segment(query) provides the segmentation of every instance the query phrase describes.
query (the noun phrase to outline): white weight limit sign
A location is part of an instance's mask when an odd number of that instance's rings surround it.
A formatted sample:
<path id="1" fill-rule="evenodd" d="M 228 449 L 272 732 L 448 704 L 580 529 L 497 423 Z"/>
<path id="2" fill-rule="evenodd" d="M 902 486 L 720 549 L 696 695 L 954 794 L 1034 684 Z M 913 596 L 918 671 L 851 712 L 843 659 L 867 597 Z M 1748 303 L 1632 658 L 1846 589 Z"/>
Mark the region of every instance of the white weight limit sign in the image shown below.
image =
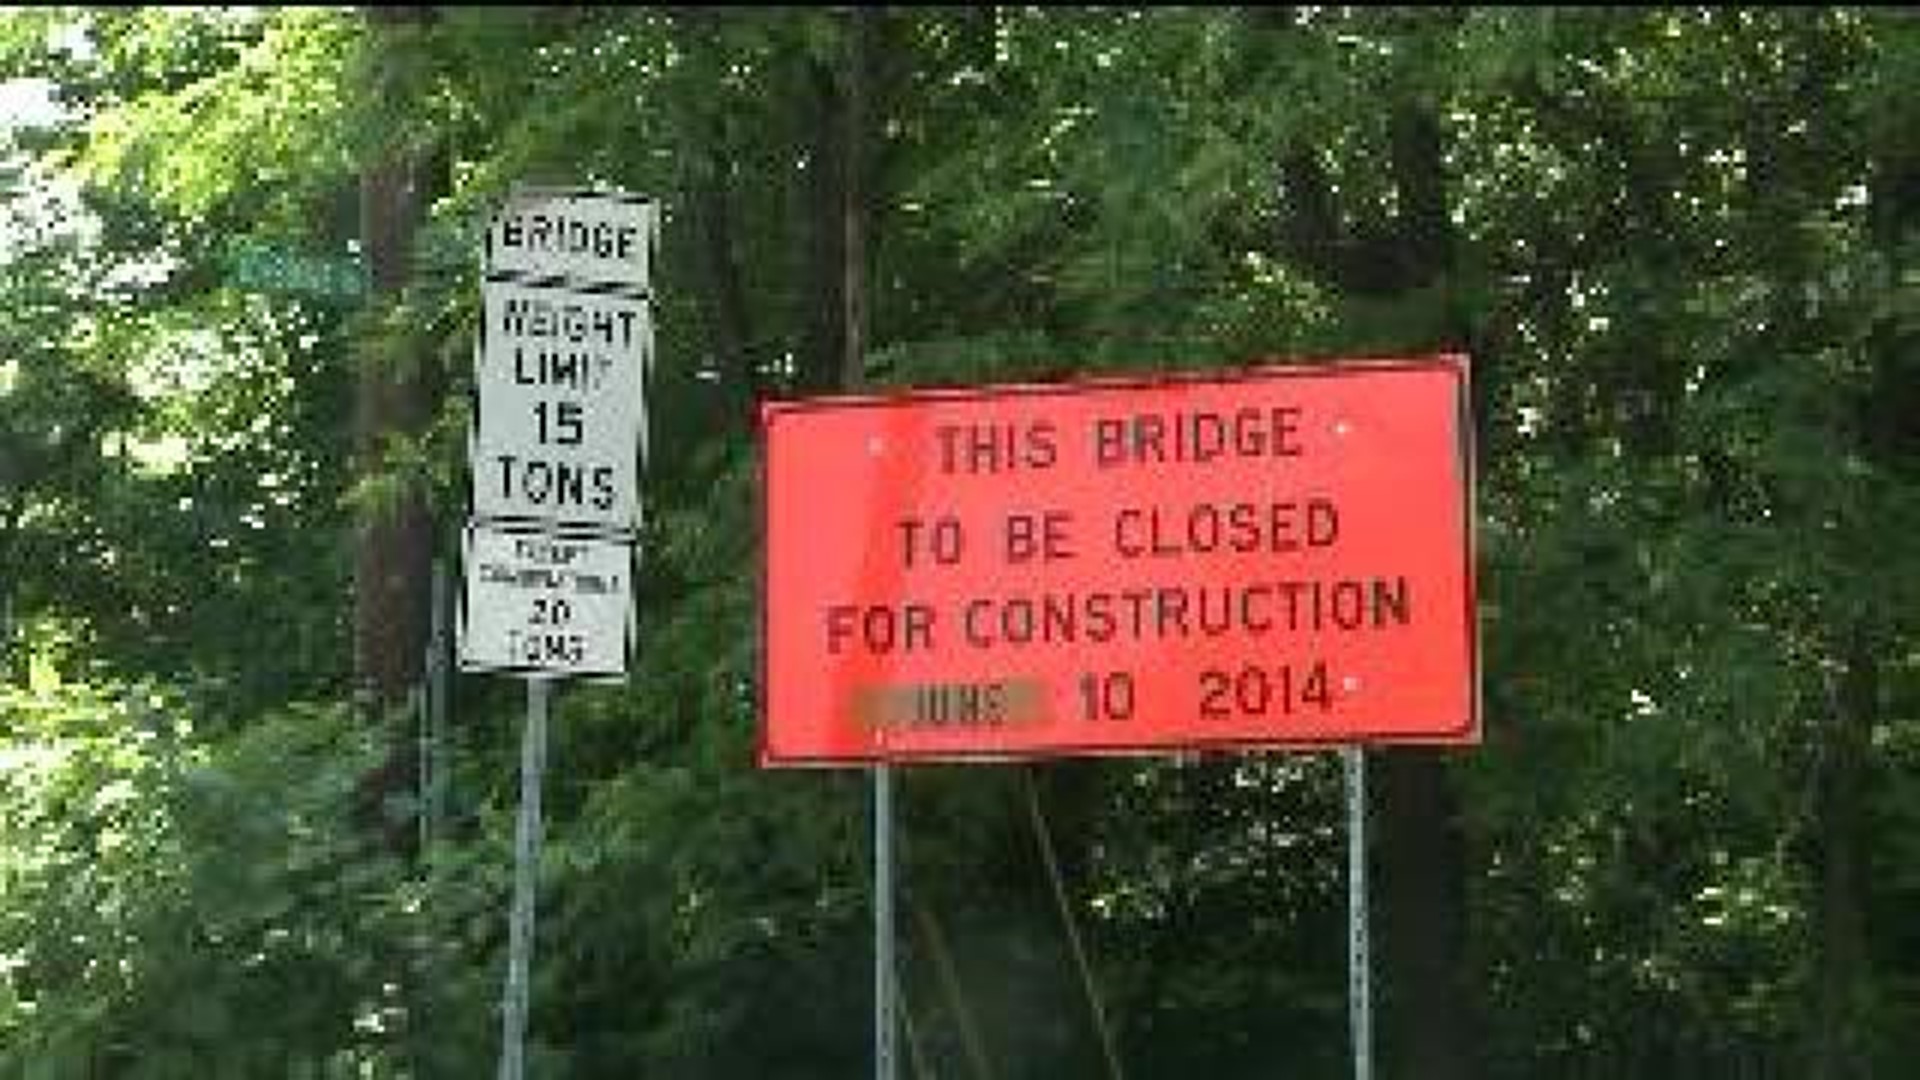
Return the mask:
<path id="1" fill-rule="evenodd" d="M 485 282 L 482 287 L 484 320 L 476 372 L 477 411 L 470 451 L 475 517 L 535 521 L 621 532 L 638 528 L 638 464 L 645 454 L 645 370 L 651 356 L 653 329 L 648 301 L 637 297 L 588 293 L 502 282 Z"/>
<path id="2" fill-rule="evenodd" d="M 634 629 L 631 598 L 633 547 L 629 542 L 598 538 L 563 537 L 543 532 L 515 531 L 473 522 L 464 533 L 465 587 L 460 623 L 459 654 L 461 670 L 539 672 L 557 676 L 618 677 L 626 673 Z"/>

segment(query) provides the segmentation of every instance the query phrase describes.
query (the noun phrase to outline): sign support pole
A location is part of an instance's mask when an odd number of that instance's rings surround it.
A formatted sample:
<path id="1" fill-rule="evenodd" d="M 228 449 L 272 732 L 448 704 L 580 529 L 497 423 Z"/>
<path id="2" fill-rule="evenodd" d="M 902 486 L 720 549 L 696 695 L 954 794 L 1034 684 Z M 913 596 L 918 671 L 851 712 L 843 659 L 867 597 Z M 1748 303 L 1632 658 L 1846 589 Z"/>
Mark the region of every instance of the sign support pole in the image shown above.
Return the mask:
<path id="1" fill-rule="evenodd" d="M 502 1011 L 502 1051 L 498 1080 L 522 1080 L 524 1073 L 524 1040 L 529 1002 L 529 974 L 533 942 L 536 874 L 541 844 L 541 777 L 544 766 L 547 718 L 552 683 L 542 674 L 527 679 L 527 714 L 521 754 L 521 795 L 516 832 L 514 889 L 509 928 L 509 960 Z"/>
<path id="2" fill-rule="evenodd" d="M 1341 749 L 1346 791 L 1348 876 L 1349 956 L 1349 1000 L 1354 1080 L 1372 1080 L 1372 1064 L 1366 864 L 1366 806 L 1364 749 L 1356 744 Z"/>
<path id="3" fill-rule="evenodd" d="M 874 1059 L 874 1080 L 895 1080 L 897 1075 L 895 1028 L 895 966 L 894 867 L 892 773 L 890 765 L 882 763 L 872 768 L 874 863 L 874 992 L 875 996 Z"/>
<path id="4" fill-rule="evenodd" d="M 423 756 L 425 764 L 425 806 L 426 844 L 430 845 L 439 832 L 444 819 L 451 760 L 447 729 L 448 696 L 450 692 L 448 635 L 448 569 L 444 559 L 436 557 L 433 563 L 431 585 L 432 608 L 428 663 L 428 690 L 427 715 L 428 745 Z"/>

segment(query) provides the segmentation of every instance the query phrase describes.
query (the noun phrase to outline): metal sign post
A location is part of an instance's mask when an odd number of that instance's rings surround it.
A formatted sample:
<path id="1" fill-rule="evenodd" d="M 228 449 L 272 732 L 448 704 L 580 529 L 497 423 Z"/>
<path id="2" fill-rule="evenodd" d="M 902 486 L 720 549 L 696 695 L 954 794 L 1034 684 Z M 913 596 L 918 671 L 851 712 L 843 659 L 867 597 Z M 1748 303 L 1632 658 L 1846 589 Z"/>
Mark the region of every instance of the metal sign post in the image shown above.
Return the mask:
<path id="1" fill-rule="evenodd" d="M 526 1029 L 535 910 L 535 890 L 541 843 L 541 779 L 544 767 L 547 719 L 551 689 L 550 680 L 538 676 L 527 678 L 527 713 L 522 743 L 520 804 L 516 829 L 514 888 L 509 928 L 509 961 L 503 999 L 500 1080 L 522 1080 L 524 1073 L 524 1034 Z"/>
<path id="2" fill-rule="evenodd" d="M 431 593 L 433 607 L 430 642 L 428 719 L 429 745 L 427 760 L 426 816 L 429 842 L 438 834 L 444 821 L 450 786 L 452 751 L 448 744 L 449 672 L 449 593 L 448 570 L 445 560 L 436 558 L 434 562 Z"/>
<path id="3" fill-rule="evenodd" d="M 1341 749 L 1346 792 L 1348 876 L 1349 956 L 1349 1000 L 1354 1080 L 1371 1080 L 1372 1064 L 1366 869 L 1366 808 L 1364 752 L 1361 746 L 1348 746 Z"/>
<path id="4" fill-rule="evenodd" d="M 881 763 L 872 769 L 875 882 L 874 914 L 875 956 L 874 983 L 875 990 L 874 1055 L 876 1080 L 896 1080 L 895 967 L 894 862 L 892 793 L 892 775 L 890 766 Z"/>

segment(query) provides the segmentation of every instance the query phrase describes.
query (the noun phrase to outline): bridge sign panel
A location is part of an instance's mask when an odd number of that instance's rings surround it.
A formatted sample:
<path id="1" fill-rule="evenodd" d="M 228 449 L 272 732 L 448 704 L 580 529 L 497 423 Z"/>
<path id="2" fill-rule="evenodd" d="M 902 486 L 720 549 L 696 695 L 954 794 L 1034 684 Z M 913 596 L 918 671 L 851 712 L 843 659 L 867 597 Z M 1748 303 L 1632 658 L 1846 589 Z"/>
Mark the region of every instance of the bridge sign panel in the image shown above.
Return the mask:
<path id="1" fill-rule="evenodd" d="M 769 764 L 824 764 L 1376 742 L 1472 743 L 1479 735 L 1466 359 L 1446 357 L 1265 368 L 1207 377 L 972 389 L 773 403 L 763 406 L 765 551 L 762 761 Z"/>

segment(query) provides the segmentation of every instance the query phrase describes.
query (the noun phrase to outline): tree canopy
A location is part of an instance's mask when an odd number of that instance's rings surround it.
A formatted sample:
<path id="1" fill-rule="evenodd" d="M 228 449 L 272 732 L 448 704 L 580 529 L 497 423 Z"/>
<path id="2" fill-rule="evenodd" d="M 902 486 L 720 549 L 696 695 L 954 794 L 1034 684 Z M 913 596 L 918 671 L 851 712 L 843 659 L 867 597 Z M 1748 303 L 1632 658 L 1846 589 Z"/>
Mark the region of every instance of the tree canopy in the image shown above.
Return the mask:
<path id="1" fill-rule="evenodd" d="M 367 664 L 424 679 L 428 566 L 458 563 L 484 223 L 517 185 L 623 188 L 662 206 L 636 662 L 621 685 L 566 687 L 555 708 L 529 1060 L 532 1076 L 846 1077 L 866 1069 L 870 1018 L 866 805 L 857 775 L 757 771 L 757 401 L 846 390 L 1035 381 L 1453 350 L 1472 356 L 1485 744 L 1468 751 L 1374 750 L 1383 1076 L 1896 1076 L 1920 1043 L 1920 279 L 1920 20 L 1883 8 L 38 8 L 0 13 L 0 79 L 56 107 L 5 128 L 0 245 L 0 1074 L 78 1076 L 484 1076 L 497 1054 L 520 698 L 510 679 L 459 677 L 429 790 L 417 784 L 418 709 L 361 695 Z M 1339 772 L 1329 755 L 1269 753 L 905 769 L 900 777 L 906 1073 L 984 1078 L 1106 1073 L 1038 841 L 1051 840 L 1125 1070 L 1135 1076 L 1343 1075 L 1346 1065 Z M 368 581 L 398 565 L 422 592 L 369 608 Z"/>

